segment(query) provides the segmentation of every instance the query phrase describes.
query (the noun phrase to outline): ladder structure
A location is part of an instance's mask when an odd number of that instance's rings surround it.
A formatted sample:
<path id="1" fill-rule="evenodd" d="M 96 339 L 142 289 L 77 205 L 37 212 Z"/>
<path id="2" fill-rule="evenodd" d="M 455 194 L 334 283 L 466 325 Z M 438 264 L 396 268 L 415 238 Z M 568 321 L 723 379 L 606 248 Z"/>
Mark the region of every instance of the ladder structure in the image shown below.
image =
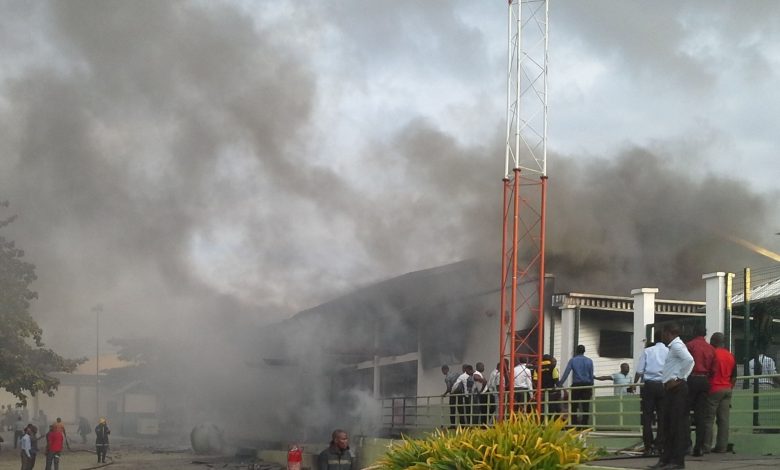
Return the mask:
<path id="1" fill-rule="evenodd" d="M 500 350 L 501 378 L 499 388 L 498 419 L 502 420 L 516 408 L 513 390 L 513 366 L 524 357 L 529 364 L 541 365 L 544 345 L 545 218 L 547 185 L 548 5 L 548 0 L 508 0 L 508 43 L 506 142 L 504 174 L 502 178 L 503 194 L 503 222 L 501 256 L 500 317 Z M 531 402 L 538 414 L 542 412 L 542 395 L 537 393 Z M 533 385 L 536 390 L 541 389 L 541 372 Z"/>

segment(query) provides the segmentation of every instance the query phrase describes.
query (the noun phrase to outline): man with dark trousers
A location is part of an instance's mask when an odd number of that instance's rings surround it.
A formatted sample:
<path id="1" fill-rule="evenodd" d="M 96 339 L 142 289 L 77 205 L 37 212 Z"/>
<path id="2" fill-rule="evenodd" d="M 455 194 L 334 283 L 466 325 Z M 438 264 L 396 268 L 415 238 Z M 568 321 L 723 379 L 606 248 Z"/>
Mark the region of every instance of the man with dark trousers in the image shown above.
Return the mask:
<path id="1" fill-rule="evenodd" d="M 459 375 L 456 371 L 450 371 L 449 365 L 441 365 L 441 373 L 445 376 L 444 380 L 446 389 L 442 396 L 449 395 L 450 423 L 453 428 L 456 424 L 457 418 L 457 399 L 453 391 L 453 387 Z"/>
<path id="2" fill-rule="evenodd" d="M 662 450 L 663 432 L 664 387 L 661 381 L 663 369 L 668 353 L 668 348 L 662 341 L 651 343 L 644 349 L 637 365 L 634 382 L 642 381 L 640 392 L 641 399 L 640 403 L 642 414 L 642 430 L 644 446 L 644 455 L 647 456 L 656 454 L 660 455 Z M 656 436 L 654 440 L 652 426 L 654 421 L 658 423 Z"/>
<path id="3" fill-rule="evenodd" d="M 564 384 L 570 373 L 573 373 L 571 396 L 571 424 L 587 426 L 589 422 L 590 399 L 592 398 L 594 381 L 593 363 L 591 359 L 585 356 L 585 345 L 578 345 L 576 349 L 576 354 L 568 363 L 559 384 Z M 582 417 L 578 415 L 580 409 L 583 413 Z"/>
<path id="4" fill-rule="evenodd" d="M 664 386 L 665 394 L 665 405 L 662 423 L 663 427 L 663 452 L 658 462 L 649 469 L 675 470 L 685 468 L 685 456 L 690 434 L 690 426 L 688 400 L 688 386 L 686 380 L 692 371 L 694 364 L 693 358 L 679 336 L 680 328 L 675 322 L 663 326 L 663 339 L 670 349 L 664 365 L 661 380 Z"/>
<path id="5" fill-rule="evenodd" d="M 715 348 L 705 340 L 706 330 L 704 324 L 697 324 L 693 331 L 695 337 L 685 344 L 694 361 L 693 371 L 687 381 L 689 402 L 690 408 L 693 414 L 696 431 L 692 455 L 697 457 L 709 452 L 710 443 L 705 443 L 705 429 L 707 425 L 709 410 L 708 402 L 710 386 L 709 378 L 713 375 L 715 355 Z"/>

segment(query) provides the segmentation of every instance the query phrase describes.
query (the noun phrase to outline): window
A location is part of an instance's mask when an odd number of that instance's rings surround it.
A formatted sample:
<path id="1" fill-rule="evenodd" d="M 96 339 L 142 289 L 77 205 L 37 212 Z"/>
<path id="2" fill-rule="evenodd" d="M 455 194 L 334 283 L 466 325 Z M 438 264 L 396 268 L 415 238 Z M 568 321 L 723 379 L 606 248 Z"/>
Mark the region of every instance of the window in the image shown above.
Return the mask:
<path id="1" fill-rule="evenodd" d="M 633 353 L 632 343 L 633 341 L 633 332 L 606 330 L 601 330 L 598 349 L 598 353 L 600 357 L 617 358 L 633 358 Z"/>

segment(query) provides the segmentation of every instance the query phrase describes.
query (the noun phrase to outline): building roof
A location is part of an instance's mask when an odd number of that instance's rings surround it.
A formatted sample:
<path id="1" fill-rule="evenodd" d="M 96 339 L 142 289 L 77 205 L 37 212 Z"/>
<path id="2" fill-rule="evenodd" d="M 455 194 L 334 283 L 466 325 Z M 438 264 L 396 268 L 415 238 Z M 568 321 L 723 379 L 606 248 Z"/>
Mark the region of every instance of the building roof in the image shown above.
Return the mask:
<path id="1" fill-rule="evenodd" d="M 751 288 L 751 301 L 762 301 L 771 299 L 776 297 L 780 297 L 780 278 L 778 278 Z M 744 291 L 732 296 L 732 304 L 740 304 L 744 303 Z"/>

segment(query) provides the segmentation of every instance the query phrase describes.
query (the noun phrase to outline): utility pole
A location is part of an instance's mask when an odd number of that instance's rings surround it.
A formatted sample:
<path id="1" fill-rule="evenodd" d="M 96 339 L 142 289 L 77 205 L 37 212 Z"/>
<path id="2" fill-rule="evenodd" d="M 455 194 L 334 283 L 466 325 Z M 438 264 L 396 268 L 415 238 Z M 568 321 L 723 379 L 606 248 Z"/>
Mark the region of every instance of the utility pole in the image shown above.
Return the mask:
<path id="1" fill-rule="evenodd" d="M 96 419 L 100 418 L 100 390 L 99 375 L 100 337 L 100 314 L 103 310 L 102 304 L 98 304 L 91 309 L 95 313 L 96 323 L 96 371 L 95 375 L 96 413 Z"/>

